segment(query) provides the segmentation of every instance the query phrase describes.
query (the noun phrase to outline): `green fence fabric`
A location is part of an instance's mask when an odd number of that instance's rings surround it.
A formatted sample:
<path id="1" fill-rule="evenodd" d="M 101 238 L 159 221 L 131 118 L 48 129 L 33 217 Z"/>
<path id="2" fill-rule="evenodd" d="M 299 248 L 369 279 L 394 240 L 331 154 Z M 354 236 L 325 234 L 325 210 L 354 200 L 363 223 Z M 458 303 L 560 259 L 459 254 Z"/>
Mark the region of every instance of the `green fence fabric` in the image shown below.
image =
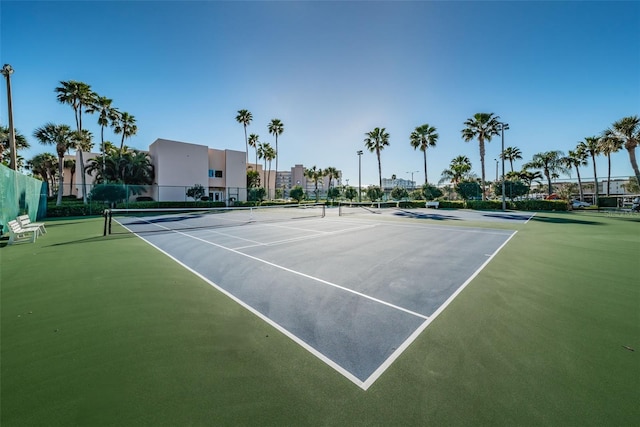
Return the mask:
<path id="1" fill-rule="evenodd" d="M 28 214 L 32 221 L 46 216 L 46 186 L 44 182 L 22 174 L 11 169 L 3 165 L 0 165 L 0 229 L 4 234 L 8 229 L 8 221 L 13 220 L 19 215 Z"/>

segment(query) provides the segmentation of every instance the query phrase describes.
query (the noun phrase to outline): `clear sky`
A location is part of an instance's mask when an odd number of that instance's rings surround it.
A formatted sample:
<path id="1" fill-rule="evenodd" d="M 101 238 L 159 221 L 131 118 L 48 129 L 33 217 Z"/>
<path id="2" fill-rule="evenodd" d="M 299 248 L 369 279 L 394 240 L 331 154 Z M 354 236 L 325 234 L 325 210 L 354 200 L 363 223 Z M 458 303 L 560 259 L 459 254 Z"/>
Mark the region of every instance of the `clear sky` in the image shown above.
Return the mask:
<path id="1" fill-rule="evenodd" d="M 1 0 L 0 60 L 13 66 L 12 85 L 15 127 L 28 138 L 32 149 L 21 153 L 26 160 L 41 152 L 54 150 L 36 143 L 32 130 L 48 122 L 74 124 L 72 108 L 58 103 L 53 89 L 63 80 L 77 80 L 90 84 L 96 93 L 113 99 L 113 105 L 136 116 L 138 133 L 125 144 L 145 150 L 157 137 L 207 145 L 213 148 L 245 150 L 243 127 L 234 120 L 238 110 L 247 108 L 255 117 L 247 132 L 259 134 L 262 142 L 276 143 L 266 128 L 271 119 L 278 118 L 284 123 L 284 132 L 278 139 L 280 171 L 297 164 L 338 167 L 351 185 L 358 185 L 358 150 L 363 150 L 365 133 L 382 126 L 390 133 L 390 144 L 382 153 L 382 175 L 424 181 L 422 152 L 411 149 L 408 136 L 415 127 L 427 123 L 438 129 L 437 147 L 428 150 L 428 181 L 436 183 L 454 156 L 468 155 L 479 177 L 480 161 L 477 141 L 465 143 L 460 136 L 464 121 L 477 112 L 492 112 L 511 125 L 505 136 L 505 146 L 517 146 L 525 158 L 515 164 L 517 170 L 537 152 L 574 149 L 580 139 L 598 134 L 621 117 L 640 114 L 640 2 L 540 1 L 461 2 L 409 1 L 304 1 L 218 2 L 113 1 L 39 2 Z M 376 155 L 365 151 L 362 161 L 362 185 L 378 183 Z M 486 147 L 486 179 L 495 179 L 495 161 L 500 151 L 500 138 L 494 138 Z M 612 176 L 632 176 L 628 153 L 623 151 L 612 155 Z M 83 126 L 93 132 L 98 148 L 100 131 L 96 116 L 86 116 Z M 0 123 L 7 124 L 6 87 L 1 84 Z M 598 176 L 606 176 L 606 159 L 597 159 Z M 105 138 L 119 144 L 119 137 L 107 130 Z M 591 164 L 581 171 L 583 176 L 592 176 Z"/>

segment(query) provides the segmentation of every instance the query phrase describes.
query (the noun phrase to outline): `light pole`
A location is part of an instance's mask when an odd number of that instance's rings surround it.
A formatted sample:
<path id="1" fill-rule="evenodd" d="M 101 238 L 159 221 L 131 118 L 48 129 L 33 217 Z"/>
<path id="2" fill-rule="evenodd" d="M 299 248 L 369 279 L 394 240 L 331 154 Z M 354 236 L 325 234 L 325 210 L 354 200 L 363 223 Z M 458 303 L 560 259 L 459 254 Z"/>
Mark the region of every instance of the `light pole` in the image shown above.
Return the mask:
<path id="1" fill-rule="evenodd" d="M 505 173 L 504 138 L 504 131 L 509 129 L 509 124 L 500 122 L 499 125 L 499 129 L 501 132 L 501 149 L 502 169 L 502 210 L 506 212 L 505 189 Z"/>
<path id="2" fill-rule="evenodd" d="M 10 168 L 13 170 L 17 170 L 17 158 L 15 138 L 15 131 L 13 121 L 12 100 L 11 89 L 10 76 L 14 71 L 10 64 L 4 64 L 1 73 L 5 76 L 6 80 L 7 88 L 8 110 L 9 139 L 10 155 Z"/>
<path id="3" fill-rule="evenodd" d="M 363 155 L 363 151 L 358 149 L 357 154 L 359 158 L 359 176 L 358 195 L 358 201 L 361 202 L 361 156 Z"/>
<path id="4" fill-rule="evenodd" d="M 407 174 L 411 174 L 411 186 L 412 190 L 415 190 L 415 183 L 413 179 L 413 175 L 414 173 L 418 173 L 420 171 L 408 171 Z"/>
<path id="5" fill-rule="evenodd" d="M 496 159 L 493 160 L 496 162 L 496 180 L 495 178 L 496 182 L 497 182 L 499 178 L 498 165 L 498 160 Z"/>

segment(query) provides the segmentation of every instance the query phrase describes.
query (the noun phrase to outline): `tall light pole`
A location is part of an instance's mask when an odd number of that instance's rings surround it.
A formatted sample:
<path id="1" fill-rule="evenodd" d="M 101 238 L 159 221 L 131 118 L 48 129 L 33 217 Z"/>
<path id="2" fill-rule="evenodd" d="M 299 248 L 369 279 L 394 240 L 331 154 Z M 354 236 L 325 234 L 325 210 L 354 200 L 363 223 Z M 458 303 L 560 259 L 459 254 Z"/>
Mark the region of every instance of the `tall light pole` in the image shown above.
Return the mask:
<path id="1" fill-rule="evenodd" d="M 10 64 L 4 64 L 1 73 L 5 76 L 6 80 L 7 88 L 8 110 L 9 139 L 10 155 L 10 168 L 17 171 L 17 158 L 15 136 L 15 131 L 13 121 L 12 100 L 11 89 L 10 76 L 14 71 Z"/>
<path id="2" fill-rule="evenodd" d="M 496 179 L 495 177 L 496 182 L 497 182 L 499 178 L 498 165 L 499 164 L 497 159 L 494 159 L 494 160 L 496 163 Z"/>
<path id="3" fill-rule="evenodd" d="M 359 176 L 358 195 L 358 201 L 361 202 L 361 156 L 363 155 L 363 151 L 358 149 L 357 154 L 359 158 Z"/>
<path id="4" fill-rule="evenodd" d="M 413 179 L 413 177 L 414 173 L 418 173 L 420 171 L 409 171 L 405 173 L 409 174 L 410 172 L 411 176 L 411 185 L 413 191 L 415 188 L 415 183 Z"/>
<path id="5" fill-rule="evenodd" d="M 509 129 L 509 124 L 500 122 L 499 125 L 499 129 L 501 132 L 501 149 L 502 169 L 502 211 L 506 211 L 505 188 L 505 162 L 504 149 L 505 151 L 504 144 L 504 131 Z"/>

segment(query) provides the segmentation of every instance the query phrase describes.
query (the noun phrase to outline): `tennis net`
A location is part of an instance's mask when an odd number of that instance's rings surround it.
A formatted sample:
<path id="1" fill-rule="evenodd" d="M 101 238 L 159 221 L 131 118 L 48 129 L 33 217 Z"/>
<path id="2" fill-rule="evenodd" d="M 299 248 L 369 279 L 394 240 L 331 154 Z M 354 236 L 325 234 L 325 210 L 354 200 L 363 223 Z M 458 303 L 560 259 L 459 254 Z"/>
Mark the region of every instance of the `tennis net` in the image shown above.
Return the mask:
<path id="1" fill-rule="evenodd" d="M 296 204 L 294 205 L 283 205 L 248 207 L 194 208 L 154 208 L 110 209 L 105 211 L 104 235 L 118 233 L 112 226 L 114 221 L 121 225 L 128 231 L 136 233 L 149 233 L 154 232 L 240 226 L 260 222 L 291 221 L 308 218 L 321 218 L 325 216 L 325 204 Z"/>
<path id="2" fill-rule="evenodd" d="M 379 214 L 383 209 L 387 209 L 398 208 L 398 201 L 390 201 L 388 202 L 339 202 L 339 215 L 341 216 L 353 214 L 364 214 L 368 213 Z"/>

